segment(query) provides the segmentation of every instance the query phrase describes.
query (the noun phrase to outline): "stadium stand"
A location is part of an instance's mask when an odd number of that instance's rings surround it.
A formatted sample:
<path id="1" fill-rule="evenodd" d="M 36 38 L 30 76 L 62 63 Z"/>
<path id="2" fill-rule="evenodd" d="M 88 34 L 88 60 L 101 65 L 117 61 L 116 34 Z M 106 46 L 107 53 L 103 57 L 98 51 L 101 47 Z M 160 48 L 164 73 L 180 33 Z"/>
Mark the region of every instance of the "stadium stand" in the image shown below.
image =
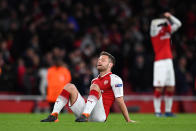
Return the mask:
<path id="1" fill-rule="evenodd" d="M 124 79 L 125 87 L 125 94 L 128 95 L 140 94 L 141 96 L 152 95 L 153 88 L 152 86 L 153 52 L 149 35 L 149 29 L 150 21 L 165 11 L 169 11 L 182 21 L 182 27 L 177 34 L 172 35 L 172 45 L 174 57 L 174 62 L 176 77 L 176 96 L 191 96 L 195 104 L 196 86 L 196 31 L 196 2 L 193 0 L 185 1 L 187 0 L 140 0 L 70 0 L 33 0 L 29 1 L 25 0 L 1 0 L 0 3 L 0 92 L 0 100 L 1 104 L 7 104 L 7 100 L 2 97 L 9 98 L 10 94 L 21 96 L 11 99 L 13 103 L 18 102 L 17 98 L 24 97 L 24 104 L 29 104 L 29 111 L 33 111 L 34 106 L 42 107 L 47 109 L 47 104 L 36 99 L 42 98 L 46 93 L 46 85 L 44 83 L 45 77 L 44 73 L 54 62 L 52 58 L 54 54 L 59 53 L 63 56 L 64 64 L 69 68 L 72 73 L 72 82 L 75 83 L 82 95 L 88 94 L 88 88 L 93 77 L 97 76 L 97 72 L 95 68 L 96 57 L 101 50 L 110 51 L 117 59 L 117 64 L 113 71 Z M 183 112 L 190 111 L 192 101 L 188 103 L 182 101 L 177 107 L 179 111 Z M 29 96 L 36 96 L 28 101 Z M 138 110 L 136 106 L 134 110 Z M 146 105 L 144 100 L 143 105 Z M 188 97 L 181 97 L 183 99 Z"/>

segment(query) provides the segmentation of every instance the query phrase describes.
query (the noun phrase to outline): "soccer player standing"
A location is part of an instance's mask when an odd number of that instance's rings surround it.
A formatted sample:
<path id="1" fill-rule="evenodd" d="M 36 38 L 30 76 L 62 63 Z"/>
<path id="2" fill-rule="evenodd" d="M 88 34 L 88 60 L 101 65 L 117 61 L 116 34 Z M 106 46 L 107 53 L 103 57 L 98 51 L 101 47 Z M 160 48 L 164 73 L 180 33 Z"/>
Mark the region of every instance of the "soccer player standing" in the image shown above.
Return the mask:
<path id="1" fill-rule="evenodd" d="M 90 92 L 86 103 L 85 101 L 80 94 L 74 84 L 70 84 L 70 83 L 66 85 L 65 86 L 62 92 L 57 99 L 54 106 L 52 113 L 45 119 L 40 121 L 43 122 L 54 122 L 58 121 L 58 115 L 63 107 L 68 103 L 71 110 L 72 110 L 75 115 L 77 119 L 74 121 L 79 122 L 85 122 L 89 121 L 104 122 L 106 121 L 110 111 L 110 109 L 114 101 L 116 101 L 124 117 L 127 122 L 136 122 L 129 118 L 129 116 L 126 105 L 125 105 L 123 97 L 123 85 L 122 81 L 120 77 L 114 74 L 112 74 L 111 70 L 115 63 L 115 58 L 110 54 L 106 52 L 101 52 L 100 56 L 97 63 L 97 68 L 99 72 L 99 76 L 96 78 L 92 80 L 92 83 L 90 87 Z"/>
<path id="2" fill-rule="evenodd" d="M 176 31 L 177 31 L 180 26 L 181 26 L 181 22 L 178 19 L 168 12 L 167 12 L 163 14 L 165 18 L 158 19 L 154 19 L 151 21 L 150 34 L 153 47 L 155 55 L 154 64 L 154 71 L 153 86 L 155 87 L 154 96 L 154 105 L 155 115 L 158 117 L 162 116 L 161 109 L 160 110 L 161 104 L 161 94 L 164 88 L 165 88 L 165 116 L 170 117 L 175 116 L 172 112 L 172 105 L 173 101 L 172 97 L 174 92 L 175 82 L 174 70 L 173 66 L 172 57 L 173 59 L 171 48 L 171 34 Z"/>

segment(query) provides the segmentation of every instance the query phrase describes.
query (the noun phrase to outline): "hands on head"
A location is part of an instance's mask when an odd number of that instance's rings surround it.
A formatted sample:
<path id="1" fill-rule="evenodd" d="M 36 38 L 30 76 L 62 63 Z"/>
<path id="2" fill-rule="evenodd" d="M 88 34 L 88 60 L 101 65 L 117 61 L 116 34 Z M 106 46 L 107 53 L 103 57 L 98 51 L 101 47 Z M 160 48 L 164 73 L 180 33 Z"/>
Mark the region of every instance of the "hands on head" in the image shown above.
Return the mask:
<path id="1" fill-rule="evenodd" d="M 171 14 L 172 13 L 166 12 L 165 11 L 164 15 L 166 18 L 170 18 Z"/>

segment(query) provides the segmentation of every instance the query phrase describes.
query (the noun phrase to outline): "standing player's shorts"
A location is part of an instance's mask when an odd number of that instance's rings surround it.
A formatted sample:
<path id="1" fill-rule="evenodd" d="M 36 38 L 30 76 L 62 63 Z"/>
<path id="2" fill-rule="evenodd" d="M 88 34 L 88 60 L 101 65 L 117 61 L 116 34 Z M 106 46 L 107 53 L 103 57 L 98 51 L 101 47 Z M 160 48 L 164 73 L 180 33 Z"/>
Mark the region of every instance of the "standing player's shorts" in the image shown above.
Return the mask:
<path id="1" fill-rule="evenodd" d="M 173 64 L 172 59 L 162 59 L 164 60 L 155 61 L 154 64 L 154 71 L 153 86 L 156 87 L 172 86 L 175 86 L 175 78 Z"/>
<path id="2" fill-rule="evenodd" d="M 102 96 L 101 95 L 97 103 L 91 113 L 90 118 L 89 116 L 89 121 L 101 122 L 105 122 L 106 118 L 105 110 L 103 104 Z M 83 113 L 85 105 L 86 104 L 84 99 L 80 94 L 79 92 L 78 95 L 77 99 L 73 105 L 70 104 L 70 102 L 69 102 L 69 106 L 73 113 L 75 114 L 76 118 L 78 118 Z"/>

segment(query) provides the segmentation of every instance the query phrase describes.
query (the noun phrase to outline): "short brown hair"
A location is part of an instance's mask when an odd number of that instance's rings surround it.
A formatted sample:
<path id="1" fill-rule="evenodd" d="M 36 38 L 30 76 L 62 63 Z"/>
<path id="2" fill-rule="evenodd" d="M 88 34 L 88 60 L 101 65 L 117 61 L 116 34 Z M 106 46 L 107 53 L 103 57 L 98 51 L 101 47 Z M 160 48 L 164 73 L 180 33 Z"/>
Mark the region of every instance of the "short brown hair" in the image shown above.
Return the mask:
<path id="1" fill-rule="evenodd" d="M 102 51 L 100 54 L 100 56 L 104 55 L 108 56 L 111 61 L 113 64 L 114 67 L 116 61 L 114 56 L 113 56 L 109 53 L 105 51 Z"/>

